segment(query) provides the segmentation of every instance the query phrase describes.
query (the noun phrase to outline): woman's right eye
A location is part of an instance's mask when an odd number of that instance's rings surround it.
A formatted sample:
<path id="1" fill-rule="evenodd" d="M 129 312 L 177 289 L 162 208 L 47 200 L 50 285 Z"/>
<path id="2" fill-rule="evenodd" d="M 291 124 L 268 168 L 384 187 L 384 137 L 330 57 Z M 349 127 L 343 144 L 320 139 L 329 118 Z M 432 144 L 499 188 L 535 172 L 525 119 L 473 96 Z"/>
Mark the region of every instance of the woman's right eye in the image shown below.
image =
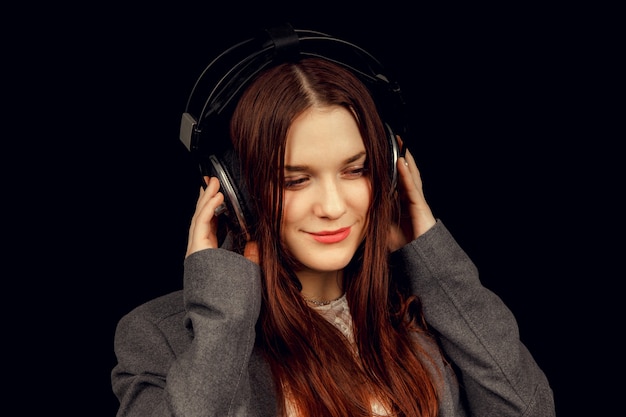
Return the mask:
<path id="1" fill-rule="evenodd" d="M 308 179 L 309 178 L 301 176 L 299 177 L 287 177 L 285 178 L 284 187 L 286 189 L 296 189 L 304 185 Z"/>

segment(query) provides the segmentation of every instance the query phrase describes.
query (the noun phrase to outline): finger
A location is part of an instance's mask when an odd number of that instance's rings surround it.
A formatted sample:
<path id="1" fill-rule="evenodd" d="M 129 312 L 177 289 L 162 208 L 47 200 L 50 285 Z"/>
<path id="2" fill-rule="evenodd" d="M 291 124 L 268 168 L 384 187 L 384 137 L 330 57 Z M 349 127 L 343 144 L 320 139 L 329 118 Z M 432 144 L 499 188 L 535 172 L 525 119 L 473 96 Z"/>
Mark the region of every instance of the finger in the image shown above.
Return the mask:
<path id="1" fill-rule="evenodd" d="M 411 173 L 411 177 L 417 187 L 421 189 L 422 183 L 419 169 L 415 160 L 412 154 L 408 148 L 405 153 L 405 159 L 406 165 Z"/>
<path id="2" fill-rule="evenodd" d="M 215 178 L 211 178 L 207 183 L 206 189 L 200 189 L 198 200 L 196 204 L 196 209 L 192 218 L 189 229 L 187 252 L 187 256 L 192 253 L 207 248 L 215 248 L 218 244 L 216 231 L 217 229 L 217 219 L 215 215 L 215 208 L 222 204 L 224 200 L 224 196 L 219 190 L 219 181 Z"/>
<path id="3" fill-rule="evenodd" d="M 199 195 L 197 200 L 194 214 L 190 226 L 190 233 L 193 231 L 198 223 L 204 222 L 208 221 L 206 206 L 211 204 L 212 199 L 214 199 L 219 188 L 219 181 L 215 178 L 204 177 L 207 184 L 206 190 L 202 185 L 199 191 Z"/>
<path id="4" fill-rule="evenodd" d="M 403 230 L 406 234 L 412 228 L 412 238 L 418 237 L 435 224 L 435 219 L 426 200 L 424 195 L 420 173 L 414 158 L 410 151 L 407 149 L 404 157 L 399 166 L 402 188 L 402 200 L 405 205 L 402 213 L 410 217 L 411 228 L 408 224 L 403 224 Z"/>
<path id="5" fill-rule="evenodd" d="M 410 199 L 413 204 L 417 204 L 425 202 L 422 186 L 422 182 L 419 170 L 413 156 L 408 148 L 400 166 L 401 179 L 403 187 L 407 197 Z"/>

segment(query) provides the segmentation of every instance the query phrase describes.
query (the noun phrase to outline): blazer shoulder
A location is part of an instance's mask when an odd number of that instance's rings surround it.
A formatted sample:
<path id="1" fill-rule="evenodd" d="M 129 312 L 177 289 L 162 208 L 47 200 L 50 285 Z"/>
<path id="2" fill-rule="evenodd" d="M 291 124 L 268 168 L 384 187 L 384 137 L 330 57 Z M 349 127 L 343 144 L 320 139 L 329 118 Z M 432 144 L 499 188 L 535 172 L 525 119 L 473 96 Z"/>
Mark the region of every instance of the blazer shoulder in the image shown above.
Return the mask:
<path id="1" fill-rule="evenodd" d="M 166 322 L 175 322 L 181 325 L 185 311 L 183 299 L 183 290 L 178 290 L 149 300 L 137 306 L 123 316 L 120 321 L 132 321 L 141 321 L 143 322 L 148 321 L 153 323 L 159 327 L 163 326 Z"/>

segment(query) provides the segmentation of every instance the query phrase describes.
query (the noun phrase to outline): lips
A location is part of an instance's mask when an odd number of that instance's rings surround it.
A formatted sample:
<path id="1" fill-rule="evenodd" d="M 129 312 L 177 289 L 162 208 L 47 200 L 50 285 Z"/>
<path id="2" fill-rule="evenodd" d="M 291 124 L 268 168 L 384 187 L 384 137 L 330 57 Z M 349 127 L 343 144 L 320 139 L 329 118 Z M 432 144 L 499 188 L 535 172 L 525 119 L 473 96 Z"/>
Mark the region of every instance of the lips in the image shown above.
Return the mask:
<path id="1" fill-rule="evenodd" d="M 341 242 L 349 236 L 351 229 L 348 227 L 330 231 L 326 231 L 315 233 L 311 233 L 312 237 L 318 242 L 328 244 Z"/>

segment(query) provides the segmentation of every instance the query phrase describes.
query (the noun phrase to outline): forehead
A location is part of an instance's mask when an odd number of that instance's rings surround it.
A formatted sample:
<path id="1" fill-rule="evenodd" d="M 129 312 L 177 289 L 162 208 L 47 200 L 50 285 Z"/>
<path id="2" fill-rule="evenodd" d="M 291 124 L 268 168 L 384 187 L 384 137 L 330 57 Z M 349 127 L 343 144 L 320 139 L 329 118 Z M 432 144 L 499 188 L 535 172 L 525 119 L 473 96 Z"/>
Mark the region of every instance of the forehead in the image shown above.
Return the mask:
<path id="1" fill-rule="evenodd" d="M 312 107 L 306 110 L 294 120 L 287 134 L 286 153 L 286 162 L 316 158 L 325 158 L 330 159 L 338 155 L 343 156 L 364 151 L 365 147 L 355 118 L 351 112 L 342 106 L 331 106 L 329 107 Z"/>

